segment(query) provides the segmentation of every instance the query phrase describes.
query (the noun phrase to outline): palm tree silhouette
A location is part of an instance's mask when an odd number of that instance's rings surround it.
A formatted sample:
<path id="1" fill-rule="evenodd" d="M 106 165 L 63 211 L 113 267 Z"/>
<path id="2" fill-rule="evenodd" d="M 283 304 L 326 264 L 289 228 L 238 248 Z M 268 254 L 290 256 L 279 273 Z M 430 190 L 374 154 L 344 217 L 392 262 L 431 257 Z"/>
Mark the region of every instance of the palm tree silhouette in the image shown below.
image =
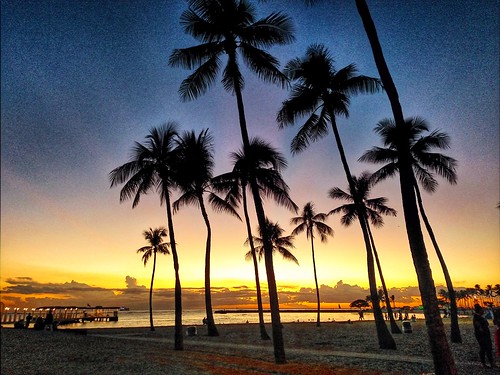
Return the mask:
<path id="1" fill-rule="evenodd" d="M 181 192 L 181 196 L 173 203 L 174 214 L 184 205 L 197 205 L 200 209 L 206 227 L 207 233 L 205 255 L 205 302 L 207 321 L 207 332 L 208 336 L 219 336 L 214 320 L 212 307 L 210 274 L 211 235 L 212 231 L 204 200 L 204 194 L 208 193 L 208 200 L 211 206 L 217 211 L 222 211 L 233 215 L 239 218 L 239 216 L 233 208 L 226 202 L 211 191 L 211 180 L 213 176 L 214 163 L 213 152 L 214 154 L 213 138 L 206 128 L 197 137 L 194 131 L 185 132 L 176 140 L 177 146 L 178 158 L 175 170 L 175 179 Z"/>
<path id="2" fill-rule="evenodd" d="M 141 247 L 137 251 L 137 253 L 143 253 L 142 259 L 145 267 L 152 255 L 153 257 L 153 266 L 151 280 L 149 299 L 150 321 L 150 330 L 155 331 L 153 319 L 153 312 L 152 299 L 154 278 L 155 274 L 156 262 L 156 258 L 157 254 L 170 254 L 169 249 L 168 251 L 169 244 L 163 242 L 163 237 L 167 237 L 167 230 L 163 227 L 153 229 L 145 230 L 143 233 L 144 238 L 148 241 L 149 245 Z"/>
<path id="3" fill-rule="evenodd" d="M 349 116 L 348 107 L 351 97 L 359 93 L 374 93 L 383 89 L 378 79 L 364 76 L 356 75 L 357 68 L 352 64 L 338 71 L 334 67 L 333 60 L 327 48 L 320 44 L 313 44 L 307 50 L 304 58 L 295 58 L 285 65 L 285 74 L 294 82 L 289 99 L 283 102 L 282 106 L 277 116 L 277 120 L 280 127 L 293 124 L 304 116 L 309 116 L 292 141 L 291 147 L 292 153 L 300 152 L 313 142 L 325 136 L 328 132 L 328 124 L 331 125 L 346 177 L 351 191 L 355 192 L 355 184 L 351 174 L 336 122 L 336 115 Z M 396 344 L 386 326 L 379 302 L 375 281 L 369 274 L 370 282 L 370 290 L 372 301 L 379 345 L 380 348 L 389 349 L 396 349 Z M 360 211 L 358 215 L 368 257 L 371 253 L 371 246 L 365 218 Z"/>
<path id="4" fill-rule="evenodd" d="M 305 205 L 300 216 L 293 217 L 290 222 L 293 225 L 297 225 L 293 230 L 291 234 L 295 236 L 305 231 L 307 237 L 311 242 L 311 246 L 313 265 L 314 277 L 316 290 L 317 304 L 317 319 L 316 326 L 320 327 L 320 296 L 317 278 L 314 244 L 314 233 L 316 232 L 320 237 L 321 242 L 327 242 L 327 236 L 333 236 L 334 232 L 331 227 L 324 223 L 328 215 L 321 213 L 316 213 L 313 202 L 307 202 Z"/>
<path id="5" fill-rule="evenodd" d="M 258 231 L 261 237 L 253 237 L 253 241 L 255 245 L 255 251 L 260 261 L 265 254 L 264 242 L 264 238 L 269 238 L 271 241 L 273 253 L 277 252 L 281 254 L 285 260 L 291 261 L 299 265 L 297 258 L 293 255 L 289 249 L 293 249 L 295 246 L 293 245 L 294 235 L 284 236 L 284 230 L 277 222 L 273 223 L 266 217 L 266 222 L 264 227 L 259 227 Z M 244 256 L 248 259 L 252 257 L 252 251 L 250 251 Z M 249 240 L 247 239 L 244 244 L 248 244 Z"/>
<path id="6" fill-rule="evenodd" d="M 293 27 L 289 17 L 281 13 L 272 13 L 268 16 L 259 20 L 255 20 L 255 8 L 246 0 L 188 0 L 188 8 L 181 16 L 181 24 L 186 32 L 202 42 L 198 46 L 174 50 L 169 59 L 169 65 L 196 70 L 181 83 L 179 92 L 183 100 L 193 100 L 205 93 L 214 82 L 223 65 L 221 59 L 226 54 L 227 62 L 222 74 L 222 82 L 224 89 L 236 96 L 240 129 L 244 148 L 248 149 L 250 145 L 242 94 L 244 78 L 240 71 L 238 55 L 240 52 L 247 67 L 265 81 L 283 86 L 287 83 L 286 77 L 280 72 L 278 60 L 261 48 L 268 48 L 274 45 L 284 45 L 293 41 Z M 285 363 L 286 359 L 279 310 L 279 304 L 273 262 L 271 244 L 269 240 L 264 238 L 266 272 L 268 283 L 273 333 L 273 344 L 276 363 Z M 265 214 L 256 181 L 251 178 L 250 184 L 259 225 L 265 226 Z"/>
<path id="7" fill-rule="evenodd" d="M 447 134 L 436 130 L 425 136 L 421 135 L 429 130 L 428 124 L 422 118 L 414 117 L 406 120 L 404 127 L 397 127 L 394 121 L 390 119 L 384 119 L 377 124 L 375 130 L 382 138 L 385 148 L 375 147 L 363 154 L 359 161 L 384 164 L 379 170 L 374 173 L 374 178 L 378 181 L 394 176 L 398 173 L 399 169 L 397 146 L 398 143 L 406 142 L 409 146 L 411 157 L 411 162 L 414 172 L 414 188 L 420 213 L 439 260 L 445 278 L 450 300 L 450 308 L 451 326 L 450 333 L 451 341 L 455 343 L 462 343 L 458 319 L 458 313 L 454 288 L 447 266 L 424 208 L 418 181 L 426 191 L 431 193 L 436 190 L 438 183 L 434 177 L 434 173 L 443 177 L 452 184 L 456 184 L 456 160 L 440 153 L 430 152 L 436 148 L 444 149 L 449 147 L 449 138 Z"/>
<path id="8" fill-rule="evenodd" d="M 402 333 L 394 318 L 389 296 L 375 244 L 369 223 L 370 222 L 376 227 L 383 227 L 383 220 L 382 215 L 387 215 L 396 216 L 396 211 L 386 205 L 387 200 L 385 197 L 375 198 L 368 198 L 373 182 L 369 173 L 363 172 L 359 178 L 353 177 L 355 184 L 355 192 L 348 193 L 337 187 L 330 189 L 328 194 L 330 198 L 350 202 L 352 202 L 341 206 L 330 211 L 329 214 L 343 213 L 341 220 L 341 224 L 345 226 L 351 225 L 355 220 L 359 219 L 359 212 L 361 212 L 365 218 L 371 245 L 379 273 L 382 285 L 383 294 L 391 326 L 391 332 L 397 334 Z M 373 263 L 373 258 L 367 262 Z M 358 200 L 356 200 L 355 194 L 358 195 Z M 360 202 L 357 206 L 356 201 Z M 360 205 L 361 210 L 357 208 Z"/>
<path id="9" fill-rule="evenodd" d="M 120 192 L 120 202 L 133 198 L 132 208 L 136 208 L 142 195 L 155 190 L 160 196 L 160 203 L 166 206 L 168 228 L 170 243 L 173 258 L 175 277 L 175 315 L 174 350 L 183 350 L 182 313 L 181 286 L 179 272 L 179 265 L 174 230 L 170 197 L 171 191 L 175 186 L 173 167 L 176 161 L 175 140 L 177 136 L 177 125 L 173 122 L 169 122 L 163 126 L 152 128 L 146 138 L 145 144 L 136 142 L 132 150 L 132 155 L 130 161 L 110 172 L 109 176 L 111 187 L 124 184 Z"/>
<path id="10" fill-rule="evenodd" d="M 270 338 L 266 331 L 263 315 L 263 309 L 257 258 L 253 241 L 250 218 L 248 211 L 247 193 L 248 181 L 253 178 L 258 184 L 261 195 L 272 199 L 277 203 L 295 212 L 299 209 L 289 196 L 289 188 L 282 178 L 281 172 L 287 165 L 286 160 L 282 154 L 265 141 L 254 137 L 250 142 L 250 147 L 246 151 L 244 147 L 230 155 L 233 165 L 233 171 L 216 176 L 212 181 L 215 190 L 226 193 L 226 200 L 236 207 L 242 204 L 244 213 L 248 239 L 251 250 L 256 282 L 256 287 L 260 334 L 262 340 L 269 340 Z"/>
<path id="11" fill-rule="evenodd" d="M 414 192 L 414 180 L 409 147 L 403 142 L 397 145 L 399 169 L 399 178 L 406 229 L 412 256 L 419 283 L 419 288 L 427 324 L 426 325 L 432 353 L 435 373 L 457 374 L 457 370 L 452 353 L 446 338 L 446 333 L 441 318 L 431 270 L 420 224 L 418 210 Z M 355 3 L 369 41 L 376 66 L 386 93 L 389 100 L 397 128 L 403 129 L 405 122 L 398 92 L 386 62 L 374 22 L 367 4 L 365 0 L 356 0 Z"/>

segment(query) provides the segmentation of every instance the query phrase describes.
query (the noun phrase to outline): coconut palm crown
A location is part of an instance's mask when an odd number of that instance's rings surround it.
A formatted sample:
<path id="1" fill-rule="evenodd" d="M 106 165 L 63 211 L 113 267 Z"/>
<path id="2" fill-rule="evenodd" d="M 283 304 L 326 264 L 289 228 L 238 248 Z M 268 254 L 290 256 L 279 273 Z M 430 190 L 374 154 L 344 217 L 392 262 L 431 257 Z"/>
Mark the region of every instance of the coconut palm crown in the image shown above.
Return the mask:
<path id="1" fill-rule="evenodd" d="M 264 254 L 263 238 L 270 238 L 274 252 L 280 253 L 285 260 L 289 260 L 299 265 L 297 258 L 293 255 L 289 249 L 293 249 L 295 247 L 293 243 L 294 239 L 294 236 L 284 236 L 284 230 L 277 222 L 273 223 L 266 217 L 266 224 L 263 228 L 259 226 L 259 233 L 261 237 L 253 237 L 253 242 L 256 244 L 255 249 L 260 261 Z M 252 252 L 250 250 L 245 256 L 248 260 L 252 259 Z M 248 240 L 244 243 L 248 244 Z"/>
<path id="2" fill-rule="evenodd" d="M 399 170 L 397 148 L 398 141 L 404 140 L 409 145 L 411 156 L 411 163 L 415 176 L 422 187 L 429 192 L 434 192 L 438 185 L 433 173 L 445 178 L 451 184 L 456 184 L 457 180 L 456 168 L 457 162 L 454 158 L 432 151 L 436 149 L 446 149 L 450 147 L 450 140 L 447 134 L 436 129 L 427 135 L 421 135 L 430 130 L 426 121 L 419 117 L 406 119 L 403 128 L 397 127 L 393 119 L 385 119 L 379 122 L 374 130 L 381 136 L 385 148 L 375 147 L 364 153 L 358 161 L 384 164 L 384 166 L 374 173 L 374 179 L 381 180 L 395 176 Z"/>
<path id="3" fill-rule="evenodd" d="M 383 89 L 378 79 L 357 74 L 356 64 L 351 64 L 337 71 L 334 65 L 334 60 L 327 48 L 321 44 L 313 44 L 307 49 L 304 58 L 296 58 L 287 63 L 284 69 L 284 73 L 293 83 L 290 98 L 284 101 L 277 117 L 278 125 L 282 127 L 293 124 L 303 117 L 308 116 L 291 143 L 291 152 L 296 153 L 303 151 L 309 144 L 322 138 L 328 134 L 328 125 L 336 126 L 335 116 L 349 117 L 348 107 L 352 96 L 362 93 L 375 93 Z"/>
<path id="4" fill-rule="evenodd" d="M 179 92 L 183 100 L 192 100 L 205 93 L 214 82 L 223 67 L 222 79 L 223 86 L 226 91 L 233 92 L 244 88 L 244 79 L 240 71 L 237 54 L 240 53 L 246 66 L 265 81 L 283 86 L 288 82 L 279 69 L 279 61 L 263 49 L 276 45 L 288 44 L 294 41 L 292 21 L 288 16 L 280 12 L 275 12 L 266 17 L 256 20 L 255 15 L 255 7 L 249 2 L 245 0 L 188 0 L 188 9 L 181 14 L 181 25 L 186 33 L 191 35 L 202 43 L 196 46 L 182 49 L 175 49 L 169 59 L 169 65 L 196 70 L 181 83 Z M 223 54 L 228 56 L 227 62 L 224 68 L 222 60 Z"/>

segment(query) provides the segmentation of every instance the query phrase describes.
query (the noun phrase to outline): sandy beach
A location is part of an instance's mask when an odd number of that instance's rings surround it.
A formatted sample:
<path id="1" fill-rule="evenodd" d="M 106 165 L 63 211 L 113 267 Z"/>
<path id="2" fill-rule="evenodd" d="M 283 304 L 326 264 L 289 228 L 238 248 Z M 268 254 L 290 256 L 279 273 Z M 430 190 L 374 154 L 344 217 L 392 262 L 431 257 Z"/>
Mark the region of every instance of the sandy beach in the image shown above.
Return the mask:
<path id="1" fill-rule="evenodd" d="M 287 365 L 274 365 L 272 342 L 260 340 L 258 326 L 254 324 L 228 325 L 218 325 L 220 337 L 206 337 L 206 327 L 197 326 L 197 336 L 185 336 L 184 351 L 173 351 L 173 327 L 159 327 L 152 333 L 148 327 L 119 329 L 89 329 L 85 331 L 68 330 L 46 331 L 22 330 L 7 328 L 1 328 L 1 373 L 6 375 L 53 374 L 306 374 L 425 374 L 434 372 L 424 321 L 413 322 L 413 333 L 394 335 L 398 349 L 394 351 L 379 350 L 373 322 L 324 323 L 319 328 L 313 323 L 284 323 L 284 335 L 287 358 Z M 451 345 L 460 374 L 489 374 L 500 373 L 499 369 L 483 369 L 478 359 L 478 347 L 473 334 L 471 319 L 462 319 L 460 323 L 463 343 Z M 449 332 L 449 322 L 444 322 Z M 490 326 L 492 334 L 495 328 Z"/>

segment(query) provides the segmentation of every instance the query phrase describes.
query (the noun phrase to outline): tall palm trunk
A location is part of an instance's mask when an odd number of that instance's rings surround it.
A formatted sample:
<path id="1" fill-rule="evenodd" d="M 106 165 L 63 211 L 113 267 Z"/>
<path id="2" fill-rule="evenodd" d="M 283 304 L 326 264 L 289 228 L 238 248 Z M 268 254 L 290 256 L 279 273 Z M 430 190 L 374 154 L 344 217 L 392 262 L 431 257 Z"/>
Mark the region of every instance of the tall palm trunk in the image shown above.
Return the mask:
<path id="1" fill-rule="evenodd" d="M 256 287 L 257 301 L 259 322 L 260 334 L 262 340 L 271 340 L 266 330 L 264 320 L 263 311 L 262 296 L 261 292 L 259 275 L 258 264 L 251 228 L 250 220 L 248 212 L 247 200 L 246 189 L 246 184 L 242 185 L 243 206 L 246 225 L 247 229 L 247 233 L 251 250 L 252 258 L 254 269 L 256 283 Z"/>
<path id="2" fill-rule="evenodd" d="M 366 249 L 367 257 L 367 263 L 369 283 L 370 293 L 379 346 L 382 349 L 396 349 L 396 344 L 392 336 L 387 328 L 379 302 L 379 298 L 376 283 L 373 255 L 367 228 L 364 212 L 359 201 L 357 194 L 354 180 L 351 175 L 340 136 L 335 120 L 333 111 L 330 115 L 332 128 L 341 160 L 356 207 L 360 226 L 362 231 Z"/>
<path id="3" fill-rule="evenodd" d="M 371 230 L 368 221 L 367 223 L 367 227 L 372 247 L 373 252 L 379 273 L 380 279 L 382 284 L 382 288 L 384 293 L 385 303 L 390 322 L 391 329 L 391 333 L 396 334 L 402 334 L 401 330 L 395 321 L 393 311 L 391 306 L 387 288 L 383 274 L 380 262 Z"/>
<path id="4" fill-rule="evenodd" d="M 311 229 L 311 241 L 312 255 L 313 265 L 315 284 L 316 289 L 317 305 L 317 318 L 316 327 L 320 327 L 321 323 L 320 322 L 320 297 L 318 284 L 315 258 L 314 243 L 314 238 Z"/>
<path id="5" fill-rule="evenodd" d="M 456 343 L 462 343 L 462 339 L 458 322 L 458 313 L 456 299 L 456 295 L 448 269 L 443 256 L 441 252 L 431 226 L 424 209 L 420 190 L 417 183 L 415 181 L 414 187 L 421 216 L 423 220 L 432 243 L 434 247 L 443 271 L 448 291 L 448 295 L 450 302 L 451 331 L 450 334 L 451 342 Z"/>
<path id="6" fill-rule="evenodd" d="M 155 270 L 156 264 L 156 251 L 153 251 L 153 267 L 151 280 L 149 298 L 149 302 L 150 322 L 150 329 L 151 331 L 155 331 L 153 319 L 153 307 L 152 303 L 153 289 Z"/>
<path id="7" fill-rule="evenodd" d="M 205 256 L 205 303 L 207 319 L 207 336 L 219 336 L 219 334 L 215 324 L 213 313 L 212 304 L 211 293 L 210 270 L 211 248 L 211 227 L 206 209 L 204 203 L 202 195 L 198 194 L 198 199 L 203 218 L 207 229 L 206 249 Z"/>
<path id="8" fill-rule="evenodd" d="M 279 303 L 272 254 L 272 245 L 267 235 L 263 239 L 264 255 L 270 304 L 275 362 L 278 364 L 286 363 L 286 359 L 282 329 L 280 318 Z M 236 79 L 234 91 L 236 96 L 239 117 L 240 127 L 245 153 L 250 149 L 250 142 L 247 129 L 241 90 Z M 264 210 L 257 183 L 253 177 L 249 182 L 251 188 L 259 226 L 265 228 L 266 223 Z M 235 56 L 229 56 L 235 61 Z"/>
<path id="9" fill-rule="evenodd" d="M 454 361 L 446 336 L 443 323 L 441 319 L 435 287 L 420 225 L 413 186 L 413 173 L 409 157 L 410 153 L 409 146 L 401 143 L 398 147 L 398 157 L 400 184 L 406 228 L 413 260 L 417 275 L 424 311 L 435 371 L 437 375 L 450 374 L 456 374 L 457 370 Z M 386 63 L 374 23 L 365 0 L 356 0 L 356 5 L 370 43 L 375 63 L 385 90 L 389 99 L 396 124 L 401 129 L 404 125 L 404 118 L 397 90 Z"/>
<path id="10" fill-rule="evenodd" d="M 174 350 L 183 350 L 182 314 L 182 304 L 181 285 L 179 273 L 179 265 L 175 239 L 173 222 L 169 192 L 165 193 L 165 199 L 167 214 L 167 218 L 169 235 L 175 274 L 175 289 L 174 293 L 175 315 L 174 340 Z"/>

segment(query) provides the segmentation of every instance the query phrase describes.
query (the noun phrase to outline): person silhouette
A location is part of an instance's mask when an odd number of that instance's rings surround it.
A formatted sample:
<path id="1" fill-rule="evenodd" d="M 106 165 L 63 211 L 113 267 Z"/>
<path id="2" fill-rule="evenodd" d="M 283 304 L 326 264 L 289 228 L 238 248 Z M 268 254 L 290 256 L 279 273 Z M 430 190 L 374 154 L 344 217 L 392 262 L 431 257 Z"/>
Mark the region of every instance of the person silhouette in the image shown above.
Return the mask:
<path id="1" fill-rule="evenodd" d="M 484 367 L 490 367 L 486 365 L 486 356 L 491 366 L 491 367 L 495 367 L 492 351 L 492 344 L 490 332 L 487 319 L 483 316 L 484 310 L 479 304 L 475 304 L 474 307 L 473 323 L 475 336 L 480 348 L 479 354 L 481 362 Z"/>
<path id="2" fill-rule="evenodd" d="M 25 328 L 29 328 L 30 323 L 32 319 L 32 316 L 29 312 L 28 315 L 27 314 L 26 319 Z"/>
<path id="3" fill-rule="evenodd" d="M 51 310 L 50 309 L 45 318 L 44 325 L 45 323 L 45 328 L 48 330 L 53 331 L 53 328 L 54 318 Z"/>

